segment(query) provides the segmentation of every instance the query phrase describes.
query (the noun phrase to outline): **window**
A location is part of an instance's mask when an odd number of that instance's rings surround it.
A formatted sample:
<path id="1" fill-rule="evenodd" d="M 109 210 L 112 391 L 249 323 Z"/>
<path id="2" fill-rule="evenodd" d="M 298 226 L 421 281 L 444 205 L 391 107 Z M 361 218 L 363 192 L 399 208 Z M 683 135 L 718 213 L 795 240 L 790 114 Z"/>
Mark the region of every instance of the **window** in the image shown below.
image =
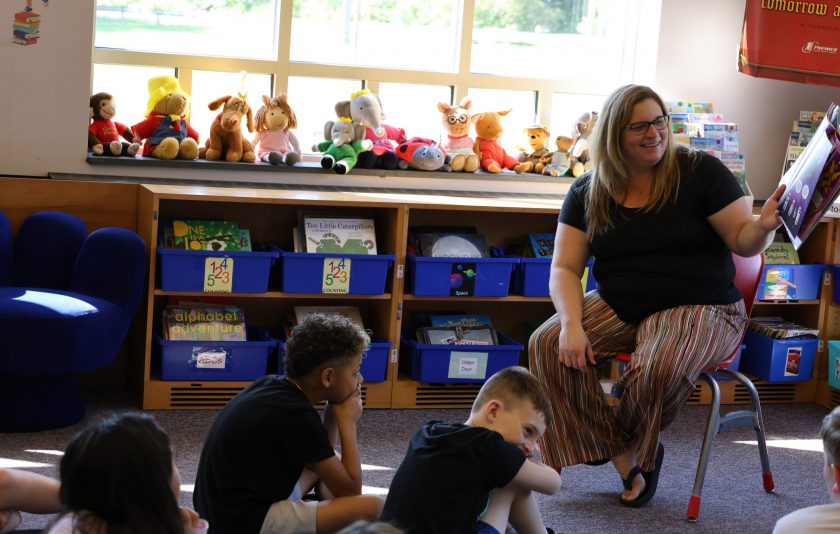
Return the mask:
<path id="1" fill-rule="evenodd" d="M 252 109 L 252 117 L 262 105 L 261 95 L 271 96 L 272 76 L 261 74 L 246 74 L 243 85 L 243 73 L 234 73 L 196 70 L 193 74 L 192 80 L 190 125 L 198 132 L 202 147 L 209 134 L 212 122 L 220 112 L 221 108 L 211 112 L 208 106 L 213 101 L 223 96 L 239 94 L 243 88 L 247 96 L 246 100 Z M 242 130 L 244 135 L 250 140 L 254 134 L 247 132 L 247 126 L 243 119 Z"/>
<path id="2" fill-rule="evenodd" d="M 101 92 L 112 94 L 117 110 L 115 120 L 130 126 L 142 121 L 146 115 L 146 109 L 149 97 L 147 87 L 148 78 L 163 75 L 175 75 L 175 70 L 170 68 L 144 67 L 102 64 L 95 64 L 93 70 L 92 95 Z M 119 79 L 119 84 L 113 81 Z"/>
<path id="3" fill-rule="evenodd" d="M 525 143 L 523 128 L 535 123 L 551 125 L 553 135 L 564 133 L 583 111 L 599 108 L 604 97 L 623 83 L 648 82 L 657 50 L 650 36 L 658 35 L 660 0 L 418 0 L 399 2 L 392 0 L 97 0 L 93 87 L 112 92 L 119 101 L 120 117 L 146 108 L 145 80 L 155 74 L 176 72 L 185 90 L 192 95 L 193 124 L 205 140 L 213 114 L 205 111 L 208 103 L 238 86 L 239 71 L 248 72 L 248 102 L 255 111 L 261 106 L 260 96 L 286 92 L 300 122 L 296 133 L 305 152 L 322 139 L 324 122 L 334 118 L 333 105 L 363 87 L 380 94 L 388 123 L 403 127 L 408 134 L 438 139 L 442 132 L 436 105 L 439 100 L 456 102 L 468 94 L 473 100 L 472 111 L 513 109 L 503 122 L 506 132 L 502 141 L 511 152 Z"/>

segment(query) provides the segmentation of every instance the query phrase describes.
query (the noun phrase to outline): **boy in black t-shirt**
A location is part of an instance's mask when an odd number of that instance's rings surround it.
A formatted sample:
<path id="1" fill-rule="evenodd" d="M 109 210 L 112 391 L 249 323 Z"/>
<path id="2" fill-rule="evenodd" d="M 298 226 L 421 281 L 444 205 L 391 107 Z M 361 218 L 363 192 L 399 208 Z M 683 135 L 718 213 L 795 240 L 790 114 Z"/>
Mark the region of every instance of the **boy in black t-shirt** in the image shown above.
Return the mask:
<path id="1" fill-rule="evenodd" d="M 560 490 L 560 475 L 553 469 L 533 459 L 539 439 L 545 431 L 549 407 L 544 389 L 534 376 L 522 367 L 511 367 L 497 372 L 483 385 L 474 402 L 469 419 L 464 424 L 430 421 L 414 434 L 405 457 L 392 480 L 382 516 L 410 533 L 423 534 L 465 533 L 500 534 L 510 524 L 519 533 L 546 533 L 533 492 L 552 494 Z"/>
<path id="2" fill-rule="evenodd" d="M 362 355 L 369 345 L 369 337 L 359 326 L 341 315 L 312 314 L 294 329 L 286 345 L 285 362 L 286 376 L 268 375 L 257 380 L 231 400 L 219 414 L 211 427 L 202 451 L 195 484 L 194 506 L 210 523 L 210 534 L 277 534 L 307 532 L 322 534 L 335 532 L 359 519 L 376 519 L 384 503 L 379 496 L 361 496 L 362 476 L 355 428 L 362 412 L 360 370 Z M 300 498 L 317 486 L 320 496 L 331 500 L 304 501 Z M 327 400 L 323 421 L 312 405 Z M 340 439 L 341 456 L 336 455 L 334 447 Z"/>

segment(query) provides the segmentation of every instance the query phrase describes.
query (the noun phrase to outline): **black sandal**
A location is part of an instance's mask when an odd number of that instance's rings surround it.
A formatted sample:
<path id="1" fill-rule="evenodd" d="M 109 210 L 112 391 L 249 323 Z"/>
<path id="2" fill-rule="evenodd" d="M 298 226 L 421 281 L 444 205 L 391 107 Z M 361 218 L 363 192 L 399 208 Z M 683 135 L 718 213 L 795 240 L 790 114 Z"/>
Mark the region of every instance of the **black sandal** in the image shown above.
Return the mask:
<path id="1" fill-rule="evenodd" d="M 625 479 L 622 479 L 623 487 L 629 491 L 632 490 L 633 481 L 636 475 L 641 474 L 646 484 L 645 489 L 634 500 L 626 500 L 620 497 L 619 499 L 621 504 L 629 507 L 638 508 L 643 506 L 649 502 L 653 497 L 656 491 L 660 472 L 664 457 L 664 447 L 660 442 L 658 445 L 655 466 L 654 470 L 647 472 L 642 471 L 638 466 L 634 466 L 630 471 Z"/>

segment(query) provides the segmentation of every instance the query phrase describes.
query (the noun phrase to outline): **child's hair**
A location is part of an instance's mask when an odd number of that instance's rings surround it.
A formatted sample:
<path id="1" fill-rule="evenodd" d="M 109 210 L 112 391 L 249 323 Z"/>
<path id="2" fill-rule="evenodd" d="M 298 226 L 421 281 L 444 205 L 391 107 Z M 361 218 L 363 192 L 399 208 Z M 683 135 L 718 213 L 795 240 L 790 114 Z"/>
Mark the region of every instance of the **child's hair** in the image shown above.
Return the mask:
<path id="1" fill-rule="evenodd" d="M 361 327 L 345 316 L 338 314 L 329 314 L 315 313 L 306 317 L 303 322 L 296 326 L 286 344 L 285 359 L 285 372 L 288 378 L 301 378 L 331 359 L 340 358 L 350 358 L 367 350 L 370 342 L 369 336 Z"/>
<path id="2" fill-rule="evenodd" d="M 97 519 L 107 523 L 107 532 L 183 534 L 183 525 L 177 501 L 172 489 L 173 459 L 168 435 L 149 414 L 137 412 L 129 412 L 107 418 L 80 431 L 70 442 L 60 463 L 60 500 L 66 511 L 76 513 L 76 527 L 82 532 L 91 532 Z"/>
<path id="3" fill-rule="evenodd" d="M 508 410 L 523 400 L 529 400 L 534 408 L 543 414 L 548 422 L 551 415 L 551 410 L 547 395 L 543 386 L 528 370 L 520 366 L 513 366 L 501 370 L 492 375 L 481 388 L 472 406 L 472 413 L 476 412 L 488 402 L 495 399 L 501 401 Z"/>
<path id="4" fill-rule="evenodd" d="M 339 531 L 337 534 L 404 534 L 403 530 L 383 521 L 375 521 L 359 520 Z"/>
<path id="5" fill-rule="evenodd" d="M 840 407 L 836 407 L 824 418 L 822 424 L 820 432 L 820 436 L 823 441 L 824 449 L 830 463 L 840 466 Z"/>

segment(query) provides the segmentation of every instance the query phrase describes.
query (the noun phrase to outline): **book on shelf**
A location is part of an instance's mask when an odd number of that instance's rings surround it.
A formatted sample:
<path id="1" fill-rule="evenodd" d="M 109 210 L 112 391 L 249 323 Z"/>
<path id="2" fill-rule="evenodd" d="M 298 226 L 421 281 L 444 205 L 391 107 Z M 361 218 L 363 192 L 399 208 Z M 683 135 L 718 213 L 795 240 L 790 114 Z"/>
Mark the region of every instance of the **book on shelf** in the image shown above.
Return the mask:
<path id="1" fill-rule="evenodd" d="M 766 265 L 775 264 L 800 264 L 800 262 L 797 250 L 793 246 L 793 244 L 788 242 L 774 241 L 764 250 L 764 260 Z"/>
<path id="2" fill-rule="evenodd" d="M 305 239 L 305 252 L 352 254 L 377 254 L 375 227 L 373 219 L 322 217 L 307 216 L 303 218 L 303 232 Z M 299 248 L 304 249 L 303 242 Z"/>
<path id="3" fill-rule="evenodd" d="M 802 326 L 779 317 L 754 317 L 750 319 L 749 328 L 752 331 L 765 336 L 777 339 L 813 339 L 819 337 L 819 330 Z"/>
<path id="4" fill-rule="evenodd" d="M 439 326 L 421 327 L 418 331 L 418 339 L 421 343 L 437 345 L 497 345 L 498 341 L 495 330 L 492 327 L 485 325 L 479 326 Z"/>
<path id="5" fill-rule="evenodd" d="M 415 235 L 416 241 L 415 247 L 418 255 L 428 257 L 490 258 L 490 251 L 485 238 L 482 234 L 455 234 L 433 233 L 424 233 Z"/>
<path id="6" fill-rule="evenodd" d="M 294 311 L 295 324 L 300 324 L 307 317 L 315 313 L 330 314 L 339 314 L 344 316 L 363 328 L 364 326 L 359 309 L 357 306 L 294 306 Z"/>
<path id="7" fill-rule="evenodd" d="M 240 251 L 252 251 L 252 246 L 250 232 L 248 229 L 242 228 L 240 226 L 239 233 L 240 231 L 239 248 Z"/>
<path id="8" fill-rule="evenodd" d="M 449 327 L 460 326 L 464 327 L 481 326 L 492 326 L 491 320 L 488 315 L 480 314 L 432 314 L 429 319 L 431 327 Z"/>
<path id="9" fill-rule="evenodd" d="M 779 201 L 779 210 L 783 225 L 794 247 L 798 249 L 811 233 L 819 221 L 840 193 L 840 137 L 837 130 L 837 106 L 832 103 L 805 149 L 783 176 L 780 183 L 785 184 L 786 188 Z"/>
<path id="10" fill-rule="evenodd" d="M 162 313 L 162 320 L 164 336 L 166 340 L 221 341 L 246 341 L 246 329 L 244 313 L 239 307 L 166 307 Z"/>
<path id="11" fill-rule="evenodd" d="M 536 258 L 551 258 L 553 253 L 555 234 L 547 232 L 540 232 L 536 233 L 529 233 L 529 240 L 531 244 L 533 256 Z"/>
<path id="12" fill-rule="evenodd" d="M 195 250 L 240 251 L 240 226 L 235 222 L 220 220 L 208 220 L 174 219 L 172 222 L 173 248 L 180 249 Z"/>

